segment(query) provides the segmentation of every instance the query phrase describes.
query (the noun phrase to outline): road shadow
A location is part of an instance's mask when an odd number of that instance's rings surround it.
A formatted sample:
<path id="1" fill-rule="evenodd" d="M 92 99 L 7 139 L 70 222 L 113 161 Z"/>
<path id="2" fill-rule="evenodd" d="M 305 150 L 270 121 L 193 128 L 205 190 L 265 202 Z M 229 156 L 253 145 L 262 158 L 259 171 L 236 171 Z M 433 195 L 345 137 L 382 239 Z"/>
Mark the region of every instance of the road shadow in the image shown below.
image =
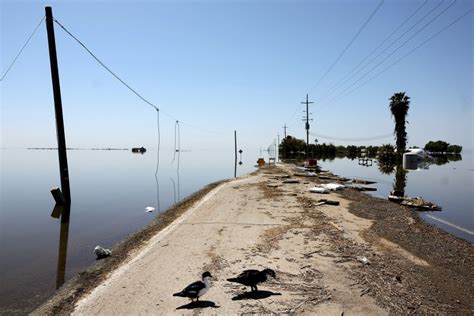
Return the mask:
<path id="1" fill-rule="evenodd" d="M 206 308 L 218 308 L 221 306 L 217 306 L 214 302 L 210 301 L 194 301 L 187 304 L 177 307 L 176 310 L 185 309 Z"/>
<path id="2" fill-rule="evenodd" d="M 267 298 L 271 296 L 278 295 L 282 295 L 281 293 L 277 293 L 269 291 L 259 291 L 261 290 L 257 291 L 245 292 L 236 296 L 232 298 L 232 300 L 236 300 L 257 299 L 262 299 Z"/>

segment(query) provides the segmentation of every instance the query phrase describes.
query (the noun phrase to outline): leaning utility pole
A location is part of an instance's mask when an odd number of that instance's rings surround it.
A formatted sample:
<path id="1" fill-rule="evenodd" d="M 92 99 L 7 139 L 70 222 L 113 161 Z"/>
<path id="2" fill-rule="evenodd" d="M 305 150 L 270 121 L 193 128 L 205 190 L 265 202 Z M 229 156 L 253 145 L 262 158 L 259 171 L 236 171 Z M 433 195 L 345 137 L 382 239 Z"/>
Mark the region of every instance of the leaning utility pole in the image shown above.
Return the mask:
<path id="1" fill-rule="evenodd" d="M 61 181 L 61 187 L 64 201 L 66 204 L 70 204 L 71 200 L 69 179 L 68 172 L 68 168 L 64 127 L 61 96 L 58 67 L 56 50 L 52 9 L 51 7 L 45 7 L 46 17 L 46 24 L 48 39 L 49 50 L 51 70 L 52 82 L 55 110 L 57 137 L 58 147 L 59 165 Z"/>
<path id="2" fill-rule="evenodd" d="M 309 122 L 310 121 L 309 116 L 309 111 L 308 107 L 310 103 L 311 104 L 315 102 L 309 102 L 308 99 L 308 93 L 306 96 L 306 100 L 305 102 L 301 102 L 301 104 L 306 104 L 306 117 L 302 119 L 305 120 L 306 120 L 305 129 L 306 129 L 307 137 L 307 145 L 309 145 L 309 131 L 310 127 Z M 312 122 L 312 119 L 311 120 Z"/>

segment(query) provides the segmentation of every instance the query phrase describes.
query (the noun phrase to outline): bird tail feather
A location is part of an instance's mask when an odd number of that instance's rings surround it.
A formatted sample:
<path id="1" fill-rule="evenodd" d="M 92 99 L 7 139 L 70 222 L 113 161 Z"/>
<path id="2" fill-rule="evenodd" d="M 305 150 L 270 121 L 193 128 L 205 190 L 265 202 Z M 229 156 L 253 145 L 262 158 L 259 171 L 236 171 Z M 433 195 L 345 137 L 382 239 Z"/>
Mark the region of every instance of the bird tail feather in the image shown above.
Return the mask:
<path id="1" fill-rule="evenodd" d="M 173 296 L 186 297 L 186 295 L 182 292 L 176 292 L 178 293 L 174 293 Z"/>
<path id="2" fill-rule="evenodd" d="M 227 281 L 232 282 L 238 282 L 238 279 L 236 278 L 230 278 L 228 279 L 227 280 Z"/>

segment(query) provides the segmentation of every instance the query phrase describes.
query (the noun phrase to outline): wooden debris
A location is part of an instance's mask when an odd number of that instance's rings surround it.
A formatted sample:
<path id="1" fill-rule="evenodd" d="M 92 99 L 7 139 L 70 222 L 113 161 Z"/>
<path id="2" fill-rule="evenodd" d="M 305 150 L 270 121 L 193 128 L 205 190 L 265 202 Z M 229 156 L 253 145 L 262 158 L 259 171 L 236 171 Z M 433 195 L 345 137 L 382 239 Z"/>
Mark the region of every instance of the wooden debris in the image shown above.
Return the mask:
<path id="1" fill-rule="evenodd" d="M 399 203 L 402 205 L 418 209 L 419 210 L 437 211 L 441 211 L 442 209 L 441 207 L 436 204 L 432 202 L 427 201 L 420 197 L 411 198 L 409 197 L 403 196 L 389 195 L 387 199 L 393 202 Z"/>
<path id="2" fill-rule="evenodd" d="M 441 211 L 442 208 L 434 203 L 427 201 L 423 200 L 421 197 L 411 198 L 406 199 L 399 204 L 423 210 L 437 211 Z"/>
<path id="3" fill-rule="evenodd" d="M 363 185 L 351 185 L 353 186 L 349 186 L 359 191 L 377 191 L 377 188 L 376 187 L 372 187 Z"/>
<path id="4" fill-rule="evenodd" d="M 338 201 L 331 200 L 325 199 L 319 199 L 318 201 L 318 205 L 320 205 L 324 204 L 337 206 L 341 203 Z M 321 203 L 323 204 L 320 204 Z"/>
<path id="5" fill-rule="evenodd" d="M 342 232 L 343 232 L 345 231 L 334 223 L 335 222 L 329 221 L 329 225 L 330 224 L 338 230 Z"/>
<path id="6" fill-rule="evenodd" d="M 361 179 L 354 179 L 353 178 L 352 183 L 361 184 L 366 184 L 364 185 L 373 184 L 377 182 L 375 181 L 365 180 Z"/>
<path id="7" fill-rule="evenodd" d="M 282 181 L 282 183 L 287 184 L 293 184 L 300 183 L 300 181 L 296 179 L 289 179 Z"/>

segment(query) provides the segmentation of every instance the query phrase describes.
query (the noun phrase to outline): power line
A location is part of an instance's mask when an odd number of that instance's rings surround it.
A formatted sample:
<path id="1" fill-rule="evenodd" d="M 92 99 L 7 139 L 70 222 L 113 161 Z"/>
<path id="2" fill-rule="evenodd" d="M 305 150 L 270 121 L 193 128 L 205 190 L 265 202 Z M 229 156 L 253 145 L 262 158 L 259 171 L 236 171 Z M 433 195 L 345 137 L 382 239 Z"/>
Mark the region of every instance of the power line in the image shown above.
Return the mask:
<path id="1" fill-rule="evenodd" d="M 319 134 L 314 133 L 310 133 L 311 136 L 319 137 L 320 138 L 330 140 L 350 141 L 358 142 L 359 141 L 366 141 L 384 139 L 388 138 L 393 136 L 393 133 L 387 134 L 379 135 L 368 137 L 350 138 L 340 137 L 336 137 Z"/>
<path id="2" fill-rule="evenodd" d="M 380 8 L 384 2 L 384 0 L 382 0 L 362 25 L 356 33 L 351 40 L 341 52 L 334 62 L 333 62 L 323 75 L 321 77 L 313 88 L 308 89 L 312 91 L 318 88 L 319 85 L 322 81 L 329 73 L 339 61 L 357 38 L 370 21 Z M 288 121 L 290 123 L 292 122 L 296 114 L 300 109 L 301 105 L 298 105 Z"/>
<path id="3" fill-rule="evenodd" d="M 352 93 L 380 75 L 381 74 L 397 64 L 402 60 L 407 57 L 420 48 L 446 30 L 458 22 L 466 16 L 474 11 L 474 9 L 470 9 L 472 10 L 469 10 L 449 24 L 437 32 L 417 46 L 404 55 L 375 75 L 371 77 L 360 85 L 355 88 L 347 93 L 348 94 L 343 95 L 343 97 L 348 95 Z"/>
<path id="4" fill-rule="evenodd" d="M 381 56 L 390 48 L 395 44 L 409 32 L 414 29 L 417 25 L 427 18 L 431 14 L 444 3 L 444 0 L 441 0 L 438 4 L 429 11 L 422 17 L 412 25 L 404 32 L 393 41 L 380 52 L 373 58 L 355 72 L 349 75 L 334 89 L 331 91 L 335 91 L 344 86 L 347 82 L 353 78 L 363 70 L 369 66 Z M 390 53 L 389 56 L 382 60 L 382 62 L 384 61 L 400 48 L 400 47 Z M 320 100 L 320 102 L 329 97 L 330 93 Z M 414 33 L 414 35 L 418 34 L 423 28 Z M 456 0 L 450 4 L 453 5 Z M 424 26 L 427 27 L 430 23 Z M 401 45 L 404 46 L 404 44 Z"/>
<path id="5" fill-rule="evenodd" d="M 366 20 L 356 33 L 351 40 L 341 52 L 334 62 L 333 62 L 323 75 L 320 78 L 316 84 L 312 89 L 309 89 L 312 91 L 318 88 L 319 85 L 322 81 L 329 73 L 339 61 L 357 38 L 367 25 L 380 8 L 384 2 L 384 0 L 382 0 L 367 19 Z"/>
<path id="6" fill-rule="evenodd" d="M 370 57 L 381 47 L 396 33 L 414 16 L 428 3 L 428 0 L 425 0 L 422 4 L 415 9 L 405 20 L 401 22 L 397 28 L 396 28 L 381 42 L 367 55 L 347 74 L 338 81 L 327 91 L 326 95 L 318 101 L 321 101 L 328 97 L 332 91 L 342 83 L 345 83 L 347 78 L 350 78 L 353 72 L 360 66 Z M 405 32 L 402 36 L 407 33 Z M 390 47 L 391 45 L 387 46 Z"/>
<path id="7" fill-rule="evenodd" d="M 176 121 L 178 120 L 175 117 L 164 111 L 159 109 L 160 108 L 145 98 L 129 85 L 108 67 L 84 44 L 56 19 L 54 21 L 69 35 L 85 49 L 98 63 L 127 88 L 138 97 L 147 104 L 154 108 L 155 110 L 160 111 L 168 117 Z M 203 132 L 221 135 L 223 133 L 220 131 L 212 131 L 205 129 L 199 127 L 182 121 L 179 122 L 183 125 L 187 125 L 197 130 L 203 131 Z"/>
<path id="8" fill-rule="evenodd" d="M 383 63 L 400 49 L 404 46 L 417 35 L 444 13 L 453 6 L 456 1 L 457 0 L 454 0 L 451 4 L 439 13 L 423 26 L 413 34 L 404 42 L 378 63 L 374 66 L 371 68 L 354 82 L 328 102 L 326 104 L 332 102 L 341 96 L 345 96 L 347 91 L 359 82 L 377 68 Z"/>
<path id="9" fill-rule="evenodd" d="M 30 36 L 29 36 L 24 44 L 13 60 L 9 66 L 6 71 L 0 79 L 0 81 L 3 81 L 6 76 L 17 60 L 21 54 L 28 44 L 31 39 L 34 35 L 44 20 L 45 18 L 45 16 L 43 16 L 38 24 L 34 29 Z"/>
<path id="10" fill-rule="evenodd" d="M 143 101 L 147 104 L 154 108 L 156 111 L 160 111 L 159 107 L 149 101 L 140 94 L 116 74 L 108 67 L 84 44 L 67 29 L 56 19 L 53 20 L 69 35 L 80 45 L 106 70 L 119 81 L 127 88 Z M 174 119 L 172 116 L 165 113 L 168 116 Z"/>

